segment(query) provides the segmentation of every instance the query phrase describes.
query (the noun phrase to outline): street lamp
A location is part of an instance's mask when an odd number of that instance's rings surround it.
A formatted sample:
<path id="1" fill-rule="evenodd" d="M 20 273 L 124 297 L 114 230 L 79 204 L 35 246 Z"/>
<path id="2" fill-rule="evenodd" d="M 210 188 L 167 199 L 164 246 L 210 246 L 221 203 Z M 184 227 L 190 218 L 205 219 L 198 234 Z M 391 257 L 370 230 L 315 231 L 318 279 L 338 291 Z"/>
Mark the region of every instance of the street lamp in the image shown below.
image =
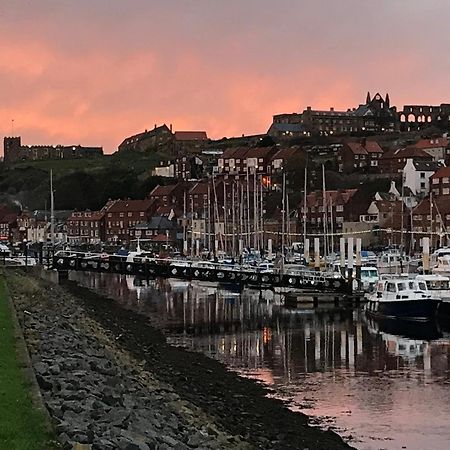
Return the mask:
<path id="1" fill-rule="evenodd" d="M 28 261 L 28 256 L 27 239 L 24 238 L 23 241 L 23 251 L 25 258 L 25 267 L 27 267 Z"/>

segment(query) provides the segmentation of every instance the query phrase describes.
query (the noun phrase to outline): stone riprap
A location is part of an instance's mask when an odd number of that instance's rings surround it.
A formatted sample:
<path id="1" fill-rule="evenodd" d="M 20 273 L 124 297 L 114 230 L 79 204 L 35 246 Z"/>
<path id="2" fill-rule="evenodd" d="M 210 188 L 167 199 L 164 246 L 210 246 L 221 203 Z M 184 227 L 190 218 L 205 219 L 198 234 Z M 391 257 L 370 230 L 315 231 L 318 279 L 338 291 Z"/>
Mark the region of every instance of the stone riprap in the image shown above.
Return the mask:
<path id="1" fill-rule="evenodd" d="M 39 279 L 17 273 L 8 273 L 8 283 L 29 350 L 34 370 L 47 407 L 54 422 L 60 441 L 65 448 L 72 448 L 77 442 L 81 448 L 138 450 L 163 449 L 187 450 L 192 449 L 339 449 L 350 448 L 336 434 L 309 427 L 305 416 L 290 411 L 279 401 L 265 397 L 268 391 L 251 381 L 243 379 L 228 371 L 219 363 L 204 356 L 168 345 L 161 333 L 150 326 L 147 319 L 124 309 L 108 299 L 73 284 L 61 287 Z"/>

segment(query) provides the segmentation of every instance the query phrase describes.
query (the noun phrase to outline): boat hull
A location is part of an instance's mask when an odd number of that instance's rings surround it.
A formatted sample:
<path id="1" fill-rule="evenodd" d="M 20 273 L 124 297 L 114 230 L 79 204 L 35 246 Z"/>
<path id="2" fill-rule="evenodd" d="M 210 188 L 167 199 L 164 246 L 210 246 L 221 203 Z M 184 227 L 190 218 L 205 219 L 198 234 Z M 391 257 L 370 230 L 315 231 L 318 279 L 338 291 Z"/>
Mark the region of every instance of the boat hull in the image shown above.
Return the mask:
<path id="1" fill-rule="evenodd" d="M 434 319 L 436 315 L 438 307 L 441 302 L 439 299 L 419 299 L 395 301 L 387 301 L 369 300 L 366 306 L 366 314 L 375 318 L 383 318 L 407 320 L 422 321 L 426 321 Z"/>

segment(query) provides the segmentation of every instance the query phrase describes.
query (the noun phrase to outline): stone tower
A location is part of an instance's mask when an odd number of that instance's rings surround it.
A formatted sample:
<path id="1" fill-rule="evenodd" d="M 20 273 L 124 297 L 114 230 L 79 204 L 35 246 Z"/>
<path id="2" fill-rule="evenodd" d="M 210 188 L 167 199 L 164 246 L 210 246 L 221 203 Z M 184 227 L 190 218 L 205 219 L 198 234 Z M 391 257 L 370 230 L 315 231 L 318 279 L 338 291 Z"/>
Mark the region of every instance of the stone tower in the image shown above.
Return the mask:
<path id="1" fill-rule="evenodd" d="M 21 159 L 21 139 L 18 135 L 18 137 L 4 137 L 4 162 L 11 162 L 16 161 Z"/>

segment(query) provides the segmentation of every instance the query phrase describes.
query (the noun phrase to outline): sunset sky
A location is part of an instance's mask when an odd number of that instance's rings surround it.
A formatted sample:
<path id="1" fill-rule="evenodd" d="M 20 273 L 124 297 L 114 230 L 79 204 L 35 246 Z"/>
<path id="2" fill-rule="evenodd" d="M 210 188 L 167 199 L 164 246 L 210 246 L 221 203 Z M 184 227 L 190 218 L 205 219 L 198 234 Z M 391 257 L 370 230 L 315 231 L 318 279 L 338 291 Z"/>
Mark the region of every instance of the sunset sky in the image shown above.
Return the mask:
<path id="1" fill-rule="evenodd" d="M 267 132 L 273 114 L 303 110 L 308 105 L 318 108 L 346 108 L 356 106 L 365 100 L 366 92 L 389 92 L 393 105 L 450 103 L 450 34 L 447 30 L 450 7 L 450 0 L 226 0 L 0 0 L 0 133 L 10 136 L 12 118 L 16 134 L 20 134 L 25 144 L 67 144 L 102 145 L 107 153 L 113 152 L 124 137 L 162 123 L 173 124 L 174 130 L 205 130 L 211 138 Z"/>

